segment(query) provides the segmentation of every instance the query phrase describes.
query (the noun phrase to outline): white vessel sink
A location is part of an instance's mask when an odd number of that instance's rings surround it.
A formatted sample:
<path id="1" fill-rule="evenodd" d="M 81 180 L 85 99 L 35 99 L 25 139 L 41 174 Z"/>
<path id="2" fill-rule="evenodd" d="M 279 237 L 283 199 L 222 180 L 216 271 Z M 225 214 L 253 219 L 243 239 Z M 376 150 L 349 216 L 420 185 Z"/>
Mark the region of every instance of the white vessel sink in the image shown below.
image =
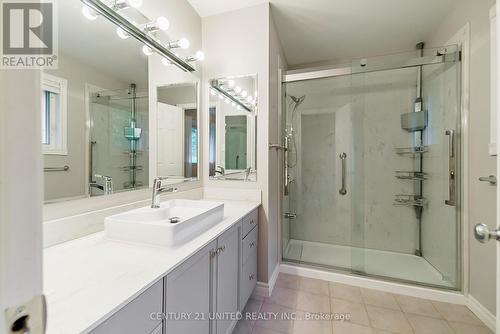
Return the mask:
<path id="1" fill-rule="evenodd" d="M 148 207 L 133 210 L 105 218 L 105 232 L 106 238 L 164 246 L 174 246 L 183 243 L 204 232 L 223 220 L 224 214 L 224 204 L 219 202 L 175 199 L 161 203 L 160 208 L 155 209 Z"/>

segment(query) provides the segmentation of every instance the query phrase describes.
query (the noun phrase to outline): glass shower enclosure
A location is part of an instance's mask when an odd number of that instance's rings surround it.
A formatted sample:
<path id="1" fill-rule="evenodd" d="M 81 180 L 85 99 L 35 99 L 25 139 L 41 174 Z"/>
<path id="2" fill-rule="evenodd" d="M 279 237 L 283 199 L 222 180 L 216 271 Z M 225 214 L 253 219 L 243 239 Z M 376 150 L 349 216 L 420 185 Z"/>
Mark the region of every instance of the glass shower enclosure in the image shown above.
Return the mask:
<path id="1" fill-rule="evenodd" d="M 460 52 L 456 45 L 426 50 L 420 44 L 417 51 L 380 57 L 353 60 L 346 68 L 314 73 L 287 75 L 283 86 L 284 110 L 282 119 L 284 155 L 284 186 L 282 190 L 282 255 L 284 263 L 294 263 L 399 281 L 449 289 L 461 289 L 461 241 L 460 196 L 461 154 L 460 131 Z"/>
<path id="2" fill-rule="evenodd" d="M 111 192 L 118 192 L 148 186 L 148 145 L 149 128 L 148 103 L 148 95 L 138 91 L 132 83 L 128 89 L 106 90 L 91 93 L 90 100 L 89 171 L 89 190 L 90 196 L 106 195 L 106 181 L 113 186 Z"/>

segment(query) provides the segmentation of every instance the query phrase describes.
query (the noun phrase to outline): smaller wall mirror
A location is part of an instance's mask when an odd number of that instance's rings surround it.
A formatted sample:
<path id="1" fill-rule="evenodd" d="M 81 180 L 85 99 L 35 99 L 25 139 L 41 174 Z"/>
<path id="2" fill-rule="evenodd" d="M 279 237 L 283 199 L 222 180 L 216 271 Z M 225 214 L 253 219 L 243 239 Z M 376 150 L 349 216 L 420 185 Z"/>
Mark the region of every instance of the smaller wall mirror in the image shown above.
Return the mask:
<path id="1" fill-rule="evenodd" d="M 157 87 L 157 175 L 162 177 L 167 176 L 172 183 L 176 183 L 194 180 L 198 180 L 199 138 L 199 121 L 197 97 L 197 84 L 193 82 L 188 83 L 179 83 Z"/>
<path id="2" fill-rule="evenodd" d="M 209 175 L 211 180 L 256 181 L 257 162 L 256 157 L 257 113 L 257 76 L 252 74 L 247 76 L 238 76 L 214 79 L 209 81 L 210 90 L 209 109 Z"/>

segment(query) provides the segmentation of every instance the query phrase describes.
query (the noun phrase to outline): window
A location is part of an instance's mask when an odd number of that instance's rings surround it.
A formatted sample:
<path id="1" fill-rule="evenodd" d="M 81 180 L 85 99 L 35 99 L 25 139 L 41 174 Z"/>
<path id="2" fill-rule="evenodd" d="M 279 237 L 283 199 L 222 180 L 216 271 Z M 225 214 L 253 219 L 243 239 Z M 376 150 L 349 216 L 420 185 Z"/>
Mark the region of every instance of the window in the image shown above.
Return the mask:
<path id="1" fill-rule="evenodd" d="M 67 116 L 67 80 L 47 74 L 43 74 L 42 79 L 42 108 L 41 112 L 42 128 L 42 136 L 41 141 L 43 154 L 63 155 L 67 155 L 67 124 L 66 120 Z"/>

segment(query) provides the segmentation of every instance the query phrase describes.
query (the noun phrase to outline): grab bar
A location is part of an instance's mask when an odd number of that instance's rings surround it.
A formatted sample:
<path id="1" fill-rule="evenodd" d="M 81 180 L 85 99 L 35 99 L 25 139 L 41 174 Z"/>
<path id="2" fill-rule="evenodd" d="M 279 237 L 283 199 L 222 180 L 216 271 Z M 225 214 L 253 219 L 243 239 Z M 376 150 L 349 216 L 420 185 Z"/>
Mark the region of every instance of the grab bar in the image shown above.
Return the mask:
<path id="1" fill-rule="evenodd" d="M 339 194 L 343 195 L 343 196 L 347 194 L 346 185 L 346 162 L 347 154 L 344 152 L 340 154 L 339 157 L 341 159 L 342 171 L 342 185 L 340 191 L 339 189 Z"/>
<path id="2" fill-rule="evenodd" d="M 96 141 L 90 141 L 89 152 L 89 178 L 88 182 L 90 183 L 95 182 L 94 177 L 93 171 L 94 167 L 94 148 L 97 143 Z"/>
<path id="3" fill-rule="evenodd" d="M 449 192 L 449 199 L 445 200 L 445 204 L 451 206 L 456 206 L 456 183 L 455 179 L 456 169 L 455 162 L 456 164 L 455 151 L 455 130 L 446 130 L 445 135 L 449 137 L 448 140 L 448 172 L 449 184 L 448 188 Z"/>
<path id="4" fill-rule="evenodd" d="M 286 150 L 286 147 L 278 144 L 269 144 L 269 149 L 285 150 Z"/>
<path id="5" fill-rule="evenodd" d="M 70 167 L 67 165 L 60 167 L 46 167 L 44 168 L 44 172 L 50 172 L 65 171 L 69 171 Z"/>

